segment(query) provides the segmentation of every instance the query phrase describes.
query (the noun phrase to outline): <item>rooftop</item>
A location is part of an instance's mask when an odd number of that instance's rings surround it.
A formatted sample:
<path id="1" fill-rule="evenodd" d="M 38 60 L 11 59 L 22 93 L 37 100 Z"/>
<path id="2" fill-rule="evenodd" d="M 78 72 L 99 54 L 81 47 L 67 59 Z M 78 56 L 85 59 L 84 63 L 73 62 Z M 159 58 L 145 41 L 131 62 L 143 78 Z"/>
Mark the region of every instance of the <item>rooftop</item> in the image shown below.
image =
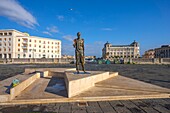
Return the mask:
<path id="1" fill-rule="evenodd" d="M 28 36 L 16 36 L 19 37 L 23 37 L 36 38 L 42 38 L 40 39 L 44 38 L 42 39 L 48 39 L 57 41 L 61 41 L 56 39 L 50 38 L 48 38 L 44 37 L 46 38 L 42 37 L 34 36 L 30 36 L 26 35 Z M 17 30 L 13 29 L 0 29 L 0 31 L 13 31 L 27 35 L 26 34 L 26 32 L 21 32 Z"/>

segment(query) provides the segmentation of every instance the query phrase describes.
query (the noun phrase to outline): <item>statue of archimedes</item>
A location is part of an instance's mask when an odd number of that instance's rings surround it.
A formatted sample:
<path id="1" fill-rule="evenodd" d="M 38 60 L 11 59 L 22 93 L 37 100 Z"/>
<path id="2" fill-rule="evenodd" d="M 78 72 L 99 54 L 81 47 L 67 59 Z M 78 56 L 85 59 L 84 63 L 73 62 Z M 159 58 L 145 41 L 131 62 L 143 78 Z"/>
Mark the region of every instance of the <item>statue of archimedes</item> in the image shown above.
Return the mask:
<path id="1" fill-rule="evenodd" d="M 73 45 L 75 49 L 75 53 L 76 63 L 76 68 L 78 75 L 79 73 L 79 66 L 81 63 L 82 69 L 84 72 L 84 74 L 85 72 L 86 74 L 84 65 L 85 63 L 84 48 L 84 39 L 83 39 L 79 36 L 81 36 L 81 33 L 79 32 L 77 33 L 77 37 L 78 38 L 74 39 L 74 44 Z"/>

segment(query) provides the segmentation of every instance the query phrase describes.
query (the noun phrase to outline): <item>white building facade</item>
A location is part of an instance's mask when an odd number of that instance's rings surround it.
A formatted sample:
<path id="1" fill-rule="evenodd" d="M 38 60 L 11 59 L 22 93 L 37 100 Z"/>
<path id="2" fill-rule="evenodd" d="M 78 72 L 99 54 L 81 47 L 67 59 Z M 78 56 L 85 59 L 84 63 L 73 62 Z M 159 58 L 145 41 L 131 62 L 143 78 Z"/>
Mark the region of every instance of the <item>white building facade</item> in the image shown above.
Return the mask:
<path id="1" fill-rule="evenodd" d="M 113 45 L 109 43 L 108 42 L 104 44 L 104 48 L 102 50 L 102 56 L 104 59 L 108 59 L 121 58 L 138 58 L 140 56 L 139 43 L 138 43 L 134 41 L 134 42 L 129 45 Z"/>
<path id="2" fill-rule="evenodd" d="M 0 58 L 61 58 L 61 41 L 59 40 L 52 39 L 39 37 L 33 36 L 29 36 L 29 34 L 28 33 L 24 33 L 16 30 L 11 29 L 13 30 L 0 30 Z"/>

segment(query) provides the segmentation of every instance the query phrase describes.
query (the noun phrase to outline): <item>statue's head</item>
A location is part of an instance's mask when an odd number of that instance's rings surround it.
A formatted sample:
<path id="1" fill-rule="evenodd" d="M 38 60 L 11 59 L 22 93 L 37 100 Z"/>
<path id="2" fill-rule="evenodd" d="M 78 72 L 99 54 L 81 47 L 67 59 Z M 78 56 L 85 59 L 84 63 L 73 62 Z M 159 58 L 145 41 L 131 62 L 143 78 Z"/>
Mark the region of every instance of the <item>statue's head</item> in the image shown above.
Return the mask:
<path id="1" fill-rule="evenodd" d="M 79 32 L 78 31 L 77 36 L 80 37 L 81 33 Z"/>

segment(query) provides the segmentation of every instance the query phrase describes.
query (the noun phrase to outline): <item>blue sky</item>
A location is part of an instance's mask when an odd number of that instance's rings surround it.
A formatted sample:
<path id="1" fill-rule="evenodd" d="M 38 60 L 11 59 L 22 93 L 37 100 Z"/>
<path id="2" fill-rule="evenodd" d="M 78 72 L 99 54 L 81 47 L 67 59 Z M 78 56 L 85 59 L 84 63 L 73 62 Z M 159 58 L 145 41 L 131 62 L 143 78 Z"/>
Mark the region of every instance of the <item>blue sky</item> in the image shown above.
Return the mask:
<path id="1" fill-rule="evenodd" d="M 125 44 L 125 45 L 129 44 L 135 40 L 140 43 L 141 55 L 146 50 L 153 48 L 159 47 L 164 44 L 170 44 L 170 0 L 0 0 L 0 29 L 15 29 L 23 32 L 27 32 L 31 35 L 44 37 L 58 39 L 62 41 L 62 54 L 67 54 L 74 55 L 74 49 L 72 46 L 72 40 L 76 38 L 76 34 L 79 30 L 81 32 L 82 36 L 85 40 L 85 55 L 95 55 L 100 57 L 102 52 L 101 51 L 105 42 L 108 41 L 113 44 Z"/>

